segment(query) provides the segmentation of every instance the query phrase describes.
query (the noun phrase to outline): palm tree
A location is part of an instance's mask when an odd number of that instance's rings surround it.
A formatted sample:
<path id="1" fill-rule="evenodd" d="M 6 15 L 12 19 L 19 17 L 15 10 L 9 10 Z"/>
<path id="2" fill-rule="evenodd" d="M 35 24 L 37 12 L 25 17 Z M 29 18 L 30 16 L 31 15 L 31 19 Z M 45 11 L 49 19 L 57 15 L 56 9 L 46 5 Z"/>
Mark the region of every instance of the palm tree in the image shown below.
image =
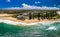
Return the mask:
<path id="1" fill-rule="evenodd" d="M 38 13 L 38 20 L 40 20 L 40 13 Z"/>
<path id="2" fill-rule="evenodd" d="M 29 13 L 29 20 L 33 19 L 32 18 L 31 13 Z"/>
<path id="3" fill-rule="evenodd" d="M 45 12 L 40 12 L 40 16 L 43 21 L 43 15 L 44 17 L 43 13 Z"/>
<path id="4" fill-rule="evenodd" d="M 48 20 L 50 16 L 50 12 L 47 12 L 47 18 Z"/>

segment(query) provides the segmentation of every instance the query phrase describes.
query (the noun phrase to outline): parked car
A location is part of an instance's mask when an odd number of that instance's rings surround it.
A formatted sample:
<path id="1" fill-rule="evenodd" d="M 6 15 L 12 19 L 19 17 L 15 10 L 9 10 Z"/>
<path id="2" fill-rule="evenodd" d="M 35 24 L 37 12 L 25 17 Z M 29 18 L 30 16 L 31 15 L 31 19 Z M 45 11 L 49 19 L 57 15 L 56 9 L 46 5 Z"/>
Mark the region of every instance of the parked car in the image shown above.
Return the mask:
<path id="1" fill-rule="evenodd" d="M 20 15 L 16 17 L 18 18 L 17 19 L 21 20 L 25 20 L 25 16 L 21 15 Z"/>

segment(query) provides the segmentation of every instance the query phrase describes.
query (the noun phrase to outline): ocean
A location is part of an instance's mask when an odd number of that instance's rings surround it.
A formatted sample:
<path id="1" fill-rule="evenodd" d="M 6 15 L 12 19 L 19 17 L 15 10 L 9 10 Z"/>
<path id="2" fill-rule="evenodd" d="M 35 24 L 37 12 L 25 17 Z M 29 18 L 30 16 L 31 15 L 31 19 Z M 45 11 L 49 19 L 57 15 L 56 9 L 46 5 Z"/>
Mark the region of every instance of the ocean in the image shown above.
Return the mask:
<path id="1" fill-rule="evenodd" d="M 60 22 L 56 22 L 49 24 L 49 23 L 45 25 L 42 25 L 45 23 L 38 23 L 37 25 L 25 26 L 21 26 L 8 24 L 4 23 L 0 23 L 0 37 L 60 37 Z"/>

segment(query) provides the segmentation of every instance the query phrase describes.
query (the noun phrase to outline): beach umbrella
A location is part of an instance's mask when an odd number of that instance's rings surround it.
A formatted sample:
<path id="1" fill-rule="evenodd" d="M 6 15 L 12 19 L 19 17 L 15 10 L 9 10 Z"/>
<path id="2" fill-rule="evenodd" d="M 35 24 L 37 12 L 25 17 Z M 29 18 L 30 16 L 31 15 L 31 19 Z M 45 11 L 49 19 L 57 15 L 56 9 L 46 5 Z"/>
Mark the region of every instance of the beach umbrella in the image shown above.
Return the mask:
<path id="1" fill-rule="evenodd" d="M 56 11 L 58 12 L 56 13 L 60 15 L 60 11 Z"/>
<path id="2" fill-rule="evenodd" d="M 60 11 L 57 11 L 58 17 L 59 19 L 60 15 Z"/>

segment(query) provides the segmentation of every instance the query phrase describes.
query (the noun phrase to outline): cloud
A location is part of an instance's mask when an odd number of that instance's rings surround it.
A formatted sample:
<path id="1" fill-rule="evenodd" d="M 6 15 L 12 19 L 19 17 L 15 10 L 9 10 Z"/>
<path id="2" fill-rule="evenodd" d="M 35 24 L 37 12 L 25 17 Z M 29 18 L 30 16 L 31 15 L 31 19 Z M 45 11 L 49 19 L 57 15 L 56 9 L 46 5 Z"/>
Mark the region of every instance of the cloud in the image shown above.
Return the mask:
<path id="1" fill-rule="evenodd" d="M 35 2 L 35 4 L 40 4 L 42 2 L 37 1 L 39 2 Z"/>
<path id="2" fill-rule="evenodd" d="M 9 7 L 7 8 L 1 8 L 4 10 L 10 10 L 19 9 L 23 9 L 19 7 Z"/>
<path id="3" fill-rule="evenodd" d="M 24 3 L 22 4 L 23 8 L 30 9 L 60 9 L 60 8 L 55 7 L 51 7 L 43 6 L 41 7 L 32 5 L 32 6 Z"/>
<path id="4" fill-rule="evenodd" d="M 11 2 L 11 0 L 6 0 L 7 2 Z"/>
<path id="5" fill-rule="evenodd" d="M 57 6 L 60 7 L 60 5 Z"/>
<path id="6" fill-rule="evenodd" d="M 3 9 L 21 9 L 19 10 L 25 9 L 29 10 L 33 9 L 40 10 L 60 10 L 60 8 L 56 7 L 50 7 L 44 6 L 40 7 L 40 6 L 29 5 L 25 3 L 22 3 L 22 6 L 24 7 L 17 7 L 5 8 Z"/>
<path id="7" fill-rule="evenodd" d="M 36 6 L 32 6 L 24 3 L 22 4 L 23 8 L 30 8 L 28 9 L 36 8 Z"/>

